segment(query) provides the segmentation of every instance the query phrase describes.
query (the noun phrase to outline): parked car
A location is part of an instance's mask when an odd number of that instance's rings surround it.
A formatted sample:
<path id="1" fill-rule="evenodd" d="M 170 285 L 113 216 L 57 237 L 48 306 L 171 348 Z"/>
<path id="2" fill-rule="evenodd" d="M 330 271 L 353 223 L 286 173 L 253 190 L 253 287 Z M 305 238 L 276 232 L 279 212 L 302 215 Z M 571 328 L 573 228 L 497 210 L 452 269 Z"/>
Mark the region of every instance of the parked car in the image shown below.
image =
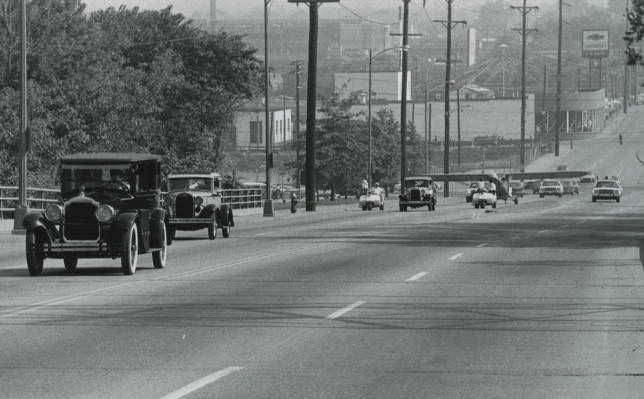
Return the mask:
<path id="1" fill-rule="evenodd" d="M 559 197 L 563 197 L 564 190 L 561 182 L 557 180 L 544 180 L 541 184 L 539 188 L 539 196 L 542 198 L 547 195 L 555 195 Z"/>
<path id="2" fill-rule="evenodd" d="M 171 242 L 175 237 L 176 231 L 193 231 L 207 228 L 209 239 L 214 240 L 217 235 L 217 229 L 221 229 L 224 238 L 229 238 L 231 229 L 234 225 L 233 211 L 227 204 L 222 204 L 221 177 L 218 173 L 209 173 L 205 174 L 170 174 L 167 179 L 168 183 L 168 194 L 165 199 L 165 206 L 169 216 L 168 223 L 168 236 Z"/>
<path id="3" fill-rule="evenodd" d="M 160 204 L 160 156 L 146 154 L 93 153 L 66 156 L 61 159 L 61 195 L 64 203 L 48 205 L 44 211 L 32 212 L 26 215 L 23 222 L 26 232 L 26 259 L 29 273 L 34 276 L 41 275 L 45 258 L 62 258 L 67 272 L 75 272 L 80 258 L 120 258 L 123 274 L 130 275 L 135 273 L 139 255 L 152 251 L 153 266 L 160 269 L 166 265 L 167 247 L 166 215 Z"/>
<path id="4" fill-rule="evenodd" d="M 405 179 L 405 187 L 403 192 L 399 196 L 399 208 L 401 212 L 407 211 L 409 207 L 414 208 L 427 206 L 429 211 L 434 211 L 436 206 L 437 200 L 436 196 L 437 186 L 435 185 L 430 177 L 422 176 L 418 177 L 409 177 Z"/>
<path id="5" fill-rule="evenodd" d="M 598 180 L 595 184 L 592 191 L 592 202 L 596 202 L 598 200 L 614 200 L 620 203 L 623 190 L 619 181 L 615 180 Z"/>

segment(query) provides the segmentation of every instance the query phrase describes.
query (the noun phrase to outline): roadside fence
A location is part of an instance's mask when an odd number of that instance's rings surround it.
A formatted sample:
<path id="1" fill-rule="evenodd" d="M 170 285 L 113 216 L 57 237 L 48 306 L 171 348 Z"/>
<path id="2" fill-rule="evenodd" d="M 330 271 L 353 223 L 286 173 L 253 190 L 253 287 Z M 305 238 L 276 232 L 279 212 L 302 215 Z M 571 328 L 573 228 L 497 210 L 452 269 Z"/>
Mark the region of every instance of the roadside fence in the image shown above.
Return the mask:
<path id="1" fill-rule="evenodd" d="M 42 210 L 50 203 L 55 203 L 59 202 L 59 195 L 60 191 L 56 189 L 39 188 L 27 187 L 27 204 L 30 209 L 38 210 Z M 0 219 L 13 219 L 15 208 L 18 203 L 18 186 L 0 186 Z"/>
<path id="2" fill-rule="evenodd" d="M 265 190 L 258 188 L 251 189 L 231 189 L 221 190 L 222 200 L 222 204 L 227 204 L 233 209 L 262 208 L 262 201 L 265 196 Z M 30 210 L 43 210 L 49 203 L 60 203 L 60 191 L 56 189 L 39 188 L 29 187 L 27 190 L 27 204 Z M 18 204 L 18 186 L 0 186 L 0 220 L 5 219 L 13 219 L 15 208 Z"/>

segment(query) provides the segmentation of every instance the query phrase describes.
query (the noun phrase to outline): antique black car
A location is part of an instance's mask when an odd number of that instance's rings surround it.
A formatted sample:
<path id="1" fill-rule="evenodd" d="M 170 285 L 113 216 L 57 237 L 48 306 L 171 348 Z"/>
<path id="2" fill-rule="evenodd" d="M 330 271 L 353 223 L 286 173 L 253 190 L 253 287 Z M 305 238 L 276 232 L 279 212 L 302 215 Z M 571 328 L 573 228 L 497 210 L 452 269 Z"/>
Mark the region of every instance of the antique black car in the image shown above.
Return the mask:
<path id="1" fill-rule="evenodd" d="M 66 156 L 61 159 L 60 172 L 62 205 L 51 204 L 44 211 L 32 212 L 26 215 L 23 224 L 26 230 L 26 255 L 28 270 L 31 275 L 41 275 L 45 258 L 62 258 L 67 271 L 72 272 L 76 269 L 79 258 L 120 258 L 123 274 L 130 275 L 136 272 L 138 255 L 151 251 L 154 268 L 163 268 L 166 263 L 167 241 L 165 212 L 160 205 L 160 156 L 146 154 L 91 153 Z"/>
<path id="2" fill-rule="evenodd" d="M 437 188 L 433 182 L 432 178 L 425 176 L 419 176 L 417 177 L 409 177 L 405 179 L 405 186 L 399 197 L 399 210 L 402 212 L 406 212 L 409 207 L 414 208 L 427 206 L 429 211 L 435 211 L 437 202 L 436 193 Z"/>
<path id="3" fill-rule="evenodd" d="M 233 212 L 229 205 L 222 204 L 222 179 L 218 173 L 198 174 L 187 174 L 170 174 L 167 179 L 168 183 L 168 193 L 164 201 L 167 212 L 169 216 L 168 223 L 168 237 L 170 241 L 174 239 L 177 230 L 184 231 L 193 231 L 207 228 L 209 239 L 214 240 L 217 235 L 217 230 L 221 229 L 224 238 L 229 238 L 231 227 L 234 227 Z"/>

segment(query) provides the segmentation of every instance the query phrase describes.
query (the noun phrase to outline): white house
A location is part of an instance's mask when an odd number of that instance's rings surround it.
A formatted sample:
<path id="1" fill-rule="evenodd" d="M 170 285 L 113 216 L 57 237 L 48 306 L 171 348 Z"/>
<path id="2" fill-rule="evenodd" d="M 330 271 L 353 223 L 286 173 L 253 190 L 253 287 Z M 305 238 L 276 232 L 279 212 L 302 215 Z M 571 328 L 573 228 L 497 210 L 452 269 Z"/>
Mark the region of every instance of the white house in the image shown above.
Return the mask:
<path id="1" fill-rule="evenodd" d="M 265 109 L 263 104 L 253 104 L 249 103 L 241 107 L 235 116 L 235 125 L 234 129 L 236 148 L 242 150 L 259 150 L 265 148 L 266 136 Z M 272 123 L 271 132 L 273 145 L 279 147 L 293 141 L 293 125 L 291 112 L 291 108 L 284 108 L 282 104 L 275 103 L 270 105 L 269 114 Z"/>

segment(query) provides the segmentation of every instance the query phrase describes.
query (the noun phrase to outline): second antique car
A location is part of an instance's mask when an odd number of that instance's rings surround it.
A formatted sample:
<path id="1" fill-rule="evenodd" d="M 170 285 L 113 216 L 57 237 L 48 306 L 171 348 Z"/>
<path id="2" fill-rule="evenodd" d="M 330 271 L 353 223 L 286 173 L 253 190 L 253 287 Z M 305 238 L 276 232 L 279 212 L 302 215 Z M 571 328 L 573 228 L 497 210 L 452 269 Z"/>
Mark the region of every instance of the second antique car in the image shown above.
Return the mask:
<path id="1" fill-rule="evenodd" d="M 473 206 L 477 209 L 479 208 L 484 209 L 488 205 L 493 208 L 497 208 L 497 198 L 496 193 L 491 187 L 490 183 L 485 183 L 485 188 L 478 188 L 474 193 L 472 199 Z"/>
<path id="2" fill-rule="evenodd" d="M 405 186 L 402 192 L 399 196 L 399 210 L 403 212 L 407 211 L 408 207 L 414 208 L 427 206 L 429 211 L 434 211 L 436 206 L 436 188 L 431 177 L 425 176 L 420 176 L 416 177 L 409 177 L 405 179 Z"/>
<path id="3" fill-rule="evenodd" d="M 233 212 L 230 206 L 222 203 L 222 179 L 218 173 L 198 174 L 171 174 L 167 177 L 168 193 L 165 199 L 165 206 L 169 215 L 168 222 L 168 235 L 170 242 L 174 239 L 177 230 L 184 231 L 193 231 L 206 228 L 208 232 L 208 238 L 214 240 L 217 235 L 217 229 L 221 229 L 224 238 L 229 238 L 231 229 L 234 225 Z"/>
<path id="4" fill-rule="evenodd" d="M 162 268 L 166 265 L 167 247 L 167 236 L 164 211 L 160 205 L 160 156 L 148 154 L 104 153 L 91 153 L 66 156 L 61 159 L 60 175 L 62 204 L 49 204 L 45 210 L 28 213 L 22 222 L 26 230 L 26 260 L 29 273 L 34 276 L 41 275 L 45 258 L 62 258 L 67 272 L 75 272 L 80 258 L 120 258 L 122 272 L 127 275 L 135 274 L 139 255 L 151 251 L 154 268 Z"/>
<path id="5" fill-rule="evenodd" d="M 359 197 L 359 207 L 364 211 L 369 211 L 375 208 L 379 208 L 380 210 L 384 210 L 384 206 L 385 196 L 384 189 L 378 187 L 374 187 Z"/>

